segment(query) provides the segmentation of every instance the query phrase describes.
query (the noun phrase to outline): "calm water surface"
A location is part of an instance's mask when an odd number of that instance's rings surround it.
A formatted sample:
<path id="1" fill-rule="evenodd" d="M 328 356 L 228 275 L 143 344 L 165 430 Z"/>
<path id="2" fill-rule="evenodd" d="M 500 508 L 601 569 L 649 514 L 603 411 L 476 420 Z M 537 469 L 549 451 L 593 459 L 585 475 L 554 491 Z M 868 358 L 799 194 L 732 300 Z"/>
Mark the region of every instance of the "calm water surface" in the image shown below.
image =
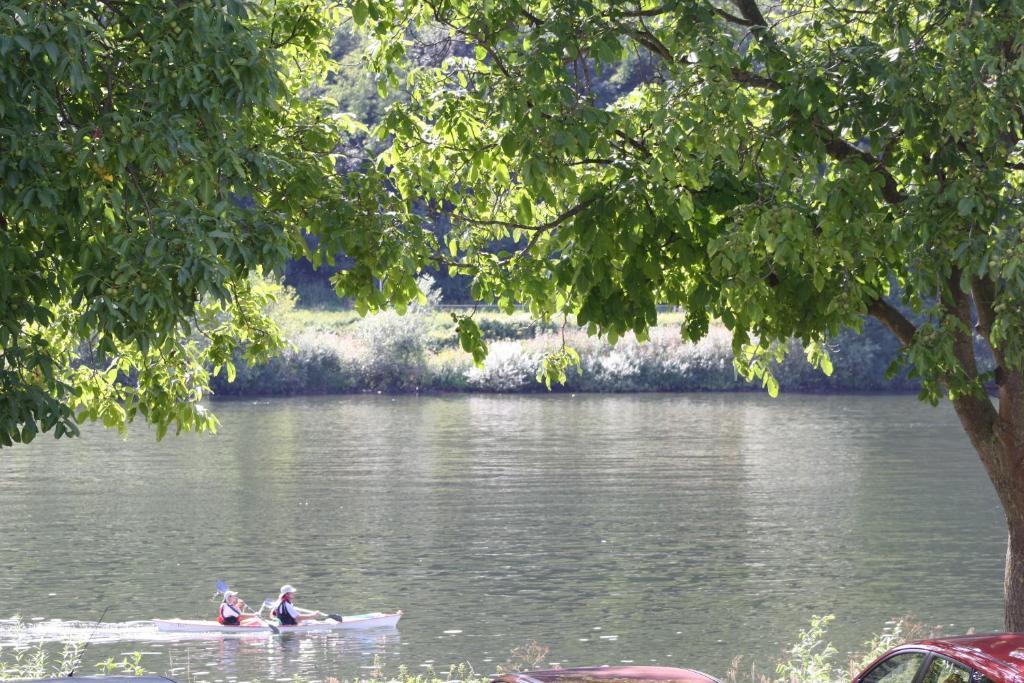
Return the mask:
<path id="1" fill-rule="evenodd" d="M 93 671 L 97 660 L 143 650 L 146 668 L 184 680 L 284 680 L 365 674 L 374 665 L 442 668 L 464 660 L 485 674 L 509 659 L 511 650 L 533 640 L 550 649 L 542 664 L 578 665 L 627 662 L 690 666 L 721 676 L 735 655 L 751 656 L 768 666 L 815 613 L 838 615 L 830 637 L 843 650 L 853 649 L 892 618 L 907 614 L 950 631 L 999 628 L 1005 536 L 1000 509 L 985 475 L 949 407 L 925 407 L 911 397 L 766 397 L 759 395 L 344 397 L 213 404 L 223 424 L 219 435 L 171 437 L 160 443 L 141 425 L 125 439 L 95 428 L 73 442 L 42 438 L 28 447 L 0 450 L 0 619 L 18 613 L 22 624 L 0 621 L 0 644 L 94 638 L 79 672 Z M 213 617 L 213 584 L 221 578 L 256 604 L 287 581 L 298 586 L 298 605 L 346 613 L 404 608 L 399 629 L 353 634 L 226 637 L 172 640 L 143 621 L 156 616 Z M 91 627 L 105 609 L 104 627 Z"/>

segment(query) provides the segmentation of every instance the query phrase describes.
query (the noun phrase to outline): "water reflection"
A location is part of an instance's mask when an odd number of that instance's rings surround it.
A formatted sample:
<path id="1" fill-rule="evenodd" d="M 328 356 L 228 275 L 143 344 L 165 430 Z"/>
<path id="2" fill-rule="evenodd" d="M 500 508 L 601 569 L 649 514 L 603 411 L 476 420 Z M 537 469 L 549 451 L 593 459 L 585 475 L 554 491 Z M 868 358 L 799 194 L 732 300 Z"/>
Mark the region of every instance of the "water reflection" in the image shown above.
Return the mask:
<path id="1" fill-rule="evenodd" d="M 627 662 L 692 666 L 721 676 L 735 654 L 774 656 L 814 614 L 838 613 L 834 635 L 840 648 L 853 648 L 891 617 L 912 611 L 925 621 L 985 629 L 999 626 L 1004 535 L 1001 513 L 976 457 L 948 408 L 932 409 L 908 397 L 651 396 L 361 397 L 216 404 L 223 426 L 217 437 L 184 437 L 156 443 L 141 429 L 125 439 L 94 429 L 79 441 L 36 443 L 0 454 L 0 595 L 13 596 L 28 626 L 18 642 L 81 637 L 108 604 L 111 627 L 98 628 L 87 664 L 137 648 L 152 652 L 150 669 L 192 679 L 263 680 L 357 676 L 377 664 L 443 668 L 464 660 L 487 672 L 529 640 L 550 647 L 547 659 L 565 666 Z M 209 596 L 221 578 L 256 604 L 286 582 L 299 586 L 299 605 L 336 612 L 406 609 L 399 632 L 171 639 L 135 622 L 158 616 L 213 618 L 218 603 Z M 0 643 L 12 641 L 11 630 L 0 623 Z"/>

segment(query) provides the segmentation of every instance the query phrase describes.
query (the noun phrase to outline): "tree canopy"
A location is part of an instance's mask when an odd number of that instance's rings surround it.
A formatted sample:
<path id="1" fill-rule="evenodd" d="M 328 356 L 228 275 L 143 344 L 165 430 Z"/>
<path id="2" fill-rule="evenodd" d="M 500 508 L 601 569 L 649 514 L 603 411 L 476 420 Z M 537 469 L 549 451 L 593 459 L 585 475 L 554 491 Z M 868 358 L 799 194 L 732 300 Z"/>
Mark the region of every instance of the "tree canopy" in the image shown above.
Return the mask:
<path id="1" fill-rule="evenodd" d="M 168 428 L 213 428 L 213 418 L 198 407 L 212 372 L 234 373 L 231 361 L 237 350 L 256 360 L 280 348 L 282 339 L 263 311 L 269 292 L 253 272 L 278 270 L 289 255 L 308 252 L 303 236 L 330 225 L 349 254 L 365 254 L 356 227 L 379 221 L 376 204 L 361 207 L 336 171 L 335 148 L 353 122 L 335 113 L 333 103 L 302 92 L 328 65 L 326 48 L 338 24 L 337 13 L 312 0 L 200 0 L 184 2 L 97 0 L 70 3 L 23 0 L 5 3 L 0 26 L 0 444 L 31 440 L 37 432 L 75 433 L 81 419 L 97 419 L 118 428 L 140 413 L 162 433 Z"/>
<path id="2" fill-rule="evenodd" d="M 1000 356 L 1020 368 L 1021 217 L 1021 7 L 1015 3 L 902 2 L 774 6 L 768 15 L 752 4 L 581 2 L 353 3 L 352 16 L 378 38 L 371 60 L 385 77 L 407 68 L 409 22 L 447 26 L 450 39 L 473 46 L 471 56 L 451 56 L 439 65 L 411 70 L 412 98 L 389 109 L 378 132 L 393 141 L 379 162 L 406 203 L 422 200 L 453 215 L 445 261 L 475 277 L 474 294 L 503 304 L 526 303 L 540 316 L 568 312 L 614 339 L 629 330 L 643 336 L 659 303 L 679 304 L 691 313 L 683 334 L 699 339 L 714 316 L 731 328 L 755 375 L 764 376 L 763 355 L 789 336 L 803 339 L 814 362 L 826 362 L 819 344 L 827 335 L 874 313 L 907 339 L 906 359 L 925 379 L 928 394 L 978 392 L 984 378 L 966 367 L 955 346 L 971 335 L 961 304 L 978 288 L 992 311 L 988 336 Z M 594 73 L 613 66 L 631 51 L 658 57 L 658 75 L 615 102 L 602 103 L 590 87 Z M 886 300 L 893 291 L 921 323 L 913 324 Z M 510 238 L 516 247 L 495 254 L 493 243 Z"/>
<path id="3" fill-rule="evenodd" d="M 950 397 L 995 486 L 1011 523 L 1007 625 L 1024 629 L 1024 388 L 1024 221 L 1024 4 L 1010 0 L 796 2 L 637 0 L 444 0 L 405 2 L 351 0 L 351 18 L 374 38 L 368 57 L 384 84 L 409 83 L 410 97 L 392 105 L 376 131 L 389 144 L 376 163 L 408 215 L 416 202 L 452 216 L 452 229 L 432 260 L 471 277 L 474 297 L 509 307 L 521 301 L 537 316 L 570 315 L 613 341 L 628 331 L 644 337 L 660 303 L 677 304 L 688 312 L 681 334 L 698 340 L 718 318 L 732 331 L 740 369 L 776 391 L 770 364 L 789 337 L 801 340 L 811 362 L 830 370 L 825 340 L 845 326 L 859 328 L 867 315 L 882 321 L 903 344 L 901 359 L 922 382 L 924 399 Z M 605 101 L 594 90 L 595 76 L 633 53 L 656 59 L 656 74 L 621 98 Z M 412 65 L 416 26 L 440 26 L 456 49 L 436 65 Z M 471 320 L 459 320 L 465 347 L 484 352 Z M 557 377 L 573 359 L 569 349 L 548 359 L 546 372 Z M 976 353 L 976 344 L 995 360 L 987 366 Z M 991 385 L 999 389 L 998 408 L 986 393 Z"/>

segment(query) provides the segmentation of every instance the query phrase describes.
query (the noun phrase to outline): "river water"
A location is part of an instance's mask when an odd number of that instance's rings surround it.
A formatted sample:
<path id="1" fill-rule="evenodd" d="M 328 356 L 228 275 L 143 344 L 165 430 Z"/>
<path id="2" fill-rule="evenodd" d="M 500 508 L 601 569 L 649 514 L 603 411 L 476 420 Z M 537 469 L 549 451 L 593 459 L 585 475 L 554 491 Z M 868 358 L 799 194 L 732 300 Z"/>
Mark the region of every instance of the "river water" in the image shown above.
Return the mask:
<path id="1" fill-rule="evenodd" d="M 80 440 L 45 439 L 0 453 L 0 617 L 19 615 L 19 621 L 0 621 L 0 646 L 93 638 L 79 672 L 93 674 L 96 661 L 140 650 L 146 669 L 182 680 L 224 681 L 344 678 L 405 665 L 413 672 L 464 662 L 487 674 L 527 642 L 547 649 L 540 666 L 631 663 L 689 666 L 722 676 L 735 655 L 751 656 L 767 668 L 815 614 L 837 614 L 830 636 L 841 651 L 853 650 L 890 619 L 908 614 L 950 632 L 999 628 L 1005 535 L 1000 509 L 982 469 L 949 407 L 930 408 L 911 398 L 729 395 L 350 397 L 214 403 L 223 426 L 216 436 L 185 435 L 156 443 L 149 429 L 135 426 L 125 439 L 101 429 L 87 429 Z M 346 614 L 404 609 L 398 629 L 326 635 L 174 638 L 143 621 L 155 617 L 212 618 L 214 583 L 220 578 L 257 604 L 287 582 L 298 586 L 297 605 Z"/>

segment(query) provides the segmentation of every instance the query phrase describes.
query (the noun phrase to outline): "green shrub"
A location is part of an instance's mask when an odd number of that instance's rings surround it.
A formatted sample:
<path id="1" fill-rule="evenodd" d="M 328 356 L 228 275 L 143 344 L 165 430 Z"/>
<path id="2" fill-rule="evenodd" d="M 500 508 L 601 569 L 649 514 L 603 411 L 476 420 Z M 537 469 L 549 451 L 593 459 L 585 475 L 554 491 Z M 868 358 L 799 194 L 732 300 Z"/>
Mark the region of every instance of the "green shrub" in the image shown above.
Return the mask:
<path id="1" fill-rule="evenodd" d="M 423 389 L 437 391 L 451 391 L 456 392 L 470 390 L 469 376 L 473 365 L 471 357 L 461 349 L 449 348 L 440 351 L 428 360 L 428 374 Z"/>
<path id="2" fill-rule="evenodd" d="M 346 393 L 359 391 L 362 387 L 362 373 L 357 362 L 339 350 L 338 337 L 321 333 L 301 336 L 280 356 L 263 365 L 249 366 L 240 357 L 236 357 L 237 374 L 234 382 L 229 383 L 224 375 L 217 376 L 210 384 L 217 395 L 226 396 L 265 395 L 296 395 Z"/>
<path id="3" fill-rule="evenodd" d="M 539 354 L 530 353 L 520 342 L 498 342 L 490 345 L 488 355 L 481 368 L 471 367 L 467 374 L 467 385 L 481 391 L 511 393 L 515 392 L 538 391 L 544 387 L 536 379 L 536 373 L 540 358 Z"/>
<path id="4" fill-rule="evenodd" d="M 423 315 L 415 311 L 402 315 L 388 311 L 363 318 L 355 327 L 355 338 L 360 344 L 358 358 L 361 377 L 365 389 L 395 392 L 418 390 L 423 383 L 426 373 L 425 337 L 426 323 Z"/>

